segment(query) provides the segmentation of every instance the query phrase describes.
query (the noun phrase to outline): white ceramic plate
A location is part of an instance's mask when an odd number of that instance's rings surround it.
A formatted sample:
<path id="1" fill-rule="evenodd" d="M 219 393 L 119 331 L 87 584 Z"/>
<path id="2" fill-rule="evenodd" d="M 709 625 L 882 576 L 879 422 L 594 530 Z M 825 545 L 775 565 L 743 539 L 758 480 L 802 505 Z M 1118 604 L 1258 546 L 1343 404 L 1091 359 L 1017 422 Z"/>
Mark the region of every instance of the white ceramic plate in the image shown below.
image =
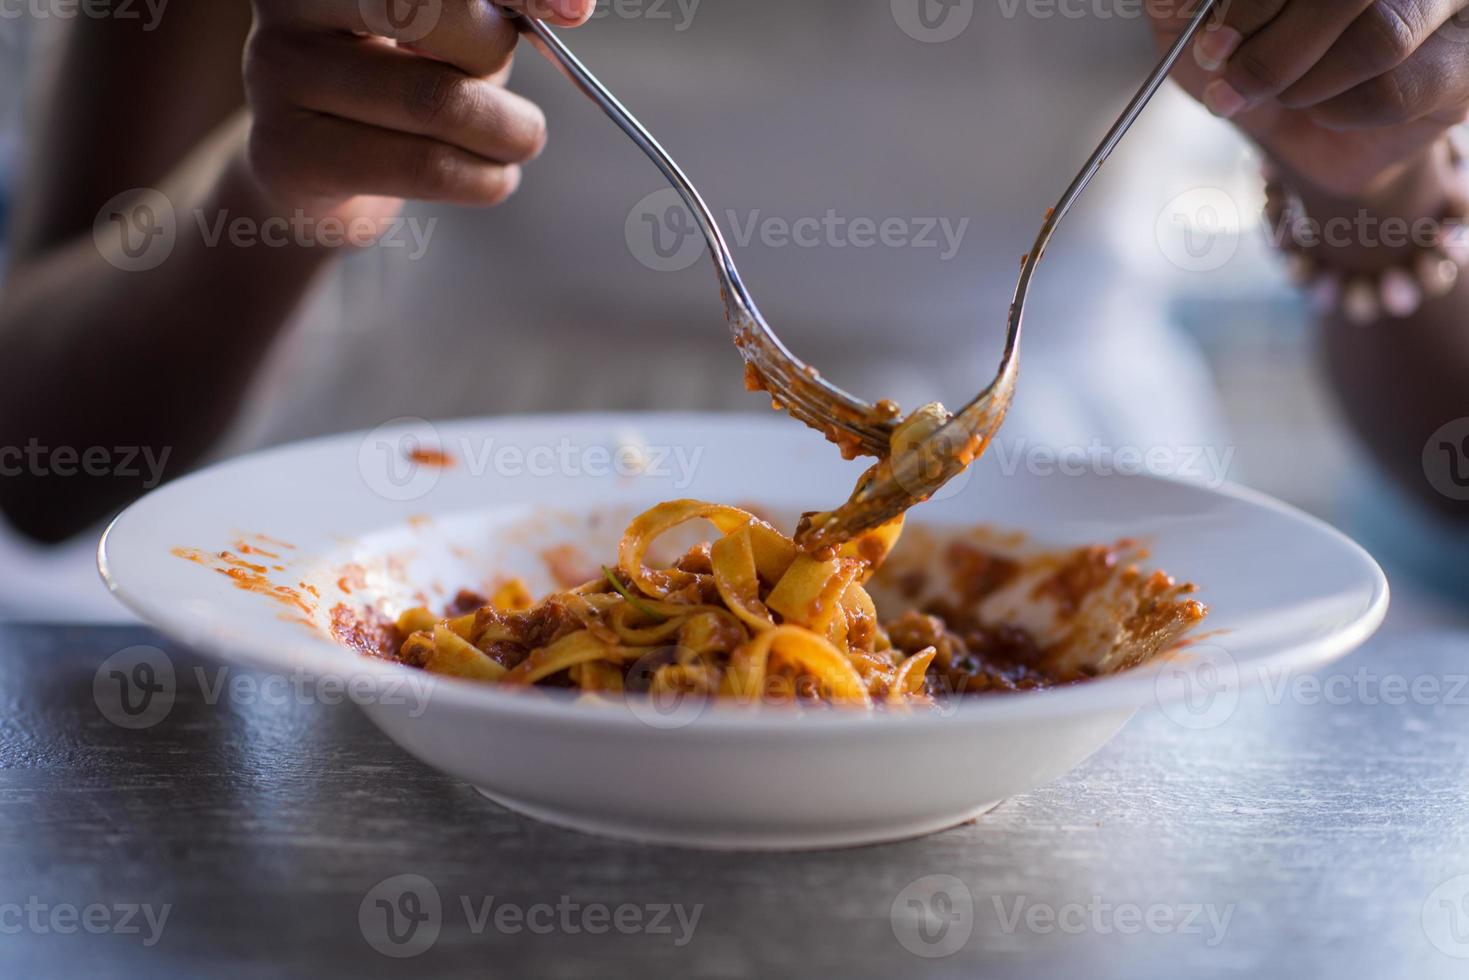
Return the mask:
<path id="1" fill-rule="evenodd" d="M 1080 475 L 1041 475 L 985 458 L 957 490 L 914 511 L 912 522 L 941 529 L 989 523 L 1062 547 L 1141 537 L 1152 547 L 1152 565 L 1196 582 L 1211 610 L 1205 642 L 1160 665 L 1055 691 L 970 699 L 943 713 L 874 715 L 651 708 L 641 703 L 595 706 L 440 679 L 347 650 L 326 634 L 335 606 L 374 603 L 392 612 L 512 573 L 549 585 L 540 553 L 547 544 L 578 539 L 600 560 L 612 561 L 621 517 L 663 500 L 685 497 L 759 506 L 780 514 L 827 507 L 843 500 L 859 470 L 813 433 L 783 418 L 653 415 L 509 418 L 438 424 L 413 421 L 260 453 L 176 481 L 138 501 L 115 521 L 100 544 L 98 564 L 119 599 L 168 636 L 224 661 L 285 675 L 350 682 L 353 696 L 390 737 L 427 763 L 471 782 L 505 806 L 562 826 L 628 838 L 716 848 L 815 848 L 893 840 L 947 828 L 1065 773 L 1109 740 L 1140 706 L 1158 704 L 1182 725 L 1205 728 L 1227 718 L 1243 686 L 1267 672 L 1314 668 L 1359 646 L 1380 625 L 1388 603 L 1388 583 L 1371 557 L 1338 532 L 1277 502 L 1239 489 L 1210 490 L 1161 478 L 1111 475 L 1100 465 Z M 218 574 L 216 555 L 224 550 L 263 570 Z M 411 462 L 418 448 L 443 449 L 453 466 Z M 275 598 L 239 586 L 253 580 L 284 590 Z M 179 549 L 200 549 L 203 564 L 178 557 Z"/>

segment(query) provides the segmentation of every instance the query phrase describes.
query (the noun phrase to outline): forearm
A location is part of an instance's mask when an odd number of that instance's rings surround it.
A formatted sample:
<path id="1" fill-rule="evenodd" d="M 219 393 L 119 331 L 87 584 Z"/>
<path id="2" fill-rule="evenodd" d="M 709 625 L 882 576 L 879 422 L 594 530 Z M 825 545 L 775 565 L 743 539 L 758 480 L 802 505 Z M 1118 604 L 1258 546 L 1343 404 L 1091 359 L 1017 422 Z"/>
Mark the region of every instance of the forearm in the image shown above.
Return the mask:
<path id="1" fill-rule="evenodd" d="M 1465 273 L 1446 296 L 1425 299 L 1415 314 L 1401 318 L 1386 317 L 1366 326 L 1351 322 L 1338 310 L 1322 315 L 1319 324 L 1326 370 L 1346 418 L 1378 463 L 1403 489 L 1430 508 L 1453 519 L 1469 521 L 1469 504 L 1442 493 L 1425 465 L 1425 449 L 1431 437 L 1448 423 L 1469 417 L 1469 273 Z M 1427 227 L 1442 214 L 1459 179 L 1441 143 L 1363 198 L 1343 199 L 1313 191 L 1308 181 L 1298 182 L 1307 212 L 1318 226 L 1352 230 L 1318 245 L 1319 262 L 1328 268 L 1367 275 L 1414 260 L 1415 246 L 1394 241 L 1393 231 Z"/>
<path id="2" fill-rule="evenodd" d="M 42 540 L 59 540 L 77 532 L 148 487 L 160 475 L 135 465 L 122 472 L 88 472 L 73 461 L 92 447 L 106 448 L 114 462 L 129 452 L 166 464 L 166 475 L 174 475 L 198 459 L 226 429 L 264 355 L 331 252 L 293 242 L 245 245 L 231 239 L 229 223 L 242 219 L 255 229 L 279 215 L 256 187 L 243 162 L 244 121 L 238 118 L 201 146 L 157 187 L 171 202 L 176 238 L 170 249 L 158 238 L 138 257 L 115 252 L 105 234 L 100 245 L 89 231 L 12 269 L 0 309 L 0 363 L 10 368 L 0 401 L 0 507 L 18 528 Z"/>

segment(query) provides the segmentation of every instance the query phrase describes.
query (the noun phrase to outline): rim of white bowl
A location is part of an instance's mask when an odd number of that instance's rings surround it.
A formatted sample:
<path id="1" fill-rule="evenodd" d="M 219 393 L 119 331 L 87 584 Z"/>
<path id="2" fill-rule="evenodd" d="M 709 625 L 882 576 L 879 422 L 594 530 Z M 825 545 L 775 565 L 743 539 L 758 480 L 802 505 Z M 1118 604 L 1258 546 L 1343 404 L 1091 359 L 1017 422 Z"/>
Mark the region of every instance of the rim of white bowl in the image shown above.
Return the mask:
<path id="1" fill-rule="evenodd" d="M 959 698 L 941 711 L 914 712 L 837 710 L 787 712 L 717 704 L 686 725 L 668 729 L 674 732 L 738 730 L 743 733 L 788 734 L 796 730 L 868 728 L 881 725 L 944 727 L 959 724 L 1000 724 L 1142 708 L 1178 700 L 1159 696 L 1156 672 L 1145 666 L 1061 688 Z M 159 634 L 218 660 L 261 670 L 299 670 L 311 676 L 350 676 L 400 684 L 425 672 L 400 664 L 376 660 L 341 648 L 295 642 L 267 653 L 252 648 L 250 638 L 231 630 L 194 632 L 167 624 L 170 611 L 127 589 L 111 572 L 107 549 L 113 532 L 128 515 L 130 506 L 109 522 L 97 545 L 97 567 L 109 592 Z M 1373 598 L 1353 620 L 1329 635 L 1299 641 L 1244 661 L 1252 670 L 1240 672 L 1241 690 L 1259 684 L 1262 674 L 1316 669 L 1357 649 L 1377 631 L 1387 615 L 1391 589 L 1384 570 L 1364 548 L 1331 524 L 1271 496 L 1228 481 L 1210 488 L 1168 474 L 1118 474 L 1118 479 L 1179 484 L 1195 491 L 1232 498 L 1296 520 L 1329 537 L 1359 558 L 1373 579 Z M 506 715 L 597 728 L 632 725 L 637 730 L 656 729 L 624 703 L 577 703 L 549 692 L 510 692 L 485 684 L 432 675 L 432 698 Z M 470 417 L 433 423 L 445 427 L 509 420 L 522 424 L 595 422 L 599 425 L 677 423 L 761 425 L 752 415 L 687 413 L 554 413 L 505 417 Z M 256 465 L 273 457 L 364 436 L 368 429 L 295 442 L 213 464 L 166 484 L 172 490 L 231 466 Z"/>

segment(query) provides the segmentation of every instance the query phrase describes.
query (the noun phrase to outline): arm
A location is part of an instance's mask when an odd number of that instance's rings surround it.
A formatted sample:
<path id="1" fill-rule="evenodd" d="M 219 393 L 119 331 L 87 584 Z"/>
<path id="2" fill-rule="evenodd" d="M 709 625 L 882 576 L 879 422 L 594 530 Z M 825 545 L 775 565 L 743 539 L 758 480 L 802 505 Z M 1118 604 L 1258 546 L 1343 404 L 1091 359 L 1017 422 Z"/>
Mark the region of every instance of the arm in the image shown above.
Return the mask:
<path id="1" fill-rule="evenodd" d="M 200 458 L 229 425 L 266 352 L 333 251 L 325 232 L 345 226 L 364 230 L 352 243 L 366 244 L 411 197 L 482 206 L 503 201 L 519 184 L 518 164 L 534 157 L 544 142 L 544 119 L 536 107 L 503 89 L 516 39 L 514 29 L 489 5 L 447 2 L 433 24 L 364 21 L 369 4 L 339 0 L 258 0 L 252 8 L 237 0 L 171 8 L 152 32 L 122 19 L 72 19 L 38 113 L 8 279 L 0 303 L 0 362 L 13 367 L 0 394 L 0 509 L 23 533 L 54 542 L 76 533 L 141 491 L 148 477 L 77 471 L 73 460 L 92 447 L 144 449 L 175 475 Z M 294 221 L 306 231 L 282 247 L 240 247 L 214 233 L 224 217 L 260 228 L 272 219 Z M 591 0 L 560 0 L 553 21 L 570 26 L 591 16 Z M 411 50 L 368 34 L 416 31 Z M 56 450 L 73 461 L 59 476 Z M 149 194 L 114 200 L 122 192 L 141 188 Z"/>
<path id="2" fill-rule="evenodd" d="M 1312 250 L 1312 258 L 1326 268 L 1370 276 L 1412 258 L 1414 248 L 1384 246 L 1378 235 L 1389 218 L 1405 225 L 1439 217 L 1451 200 L 1469 191 L 1450 163 L 1446 132 L 1464 120 L 1469 101 L 1469 30 L 1453 21 L 1469 4 L 1462 0 L 1236 0 L 1226 6 L 1222 22 L 1198 38 L 1194 61 L 1179 70 L 1180 83 L 1217 115 L 1231 120 L 1273 160 L 1302 199 L 1313 223 L 1351 229 L 1350 235 Z M 1424 453 L 1431 436 L 1445 424 L 1469 416 L 1469 280 L 1468 271 L 1447 295 L 1425 301 L 1415 314 L 1360 327 L 1335 311 L 1322 315 L 1319 326 L 1327 373 L 1348 421 L 1379 464 L 1410 496 L 1451 519 L 1469 522 L 1469 503 L 1440 493 L 1425 470 Z M 1176 17 L 1157 23 L 1165 37 L 1179 24 Z"/>
<path id="3" fill-rule="evenodd" d="M 1371 455 L 1396 484 L 1425 507 L 1453 521 L 1469 526 L 1469 500 L 1441 492 L 1453 464 L 1441 445 L 1429 447 L 1430 439 L 1448 423 L 1469 417 L 1469 270 L 1464 270 L 1449 294 L 1425 300 L 1416 313 L 1403 319 L 1386 318 L 1365 327 L 1352 322 L 1337 310 L 1319 316 L 1324 366 L 1342 412 Z M 1437 145 L 1406 169 L 1398 180 L 1369 196 L 1342 198 L 1312 189 L 1301 191 L 1314 218 L 1358 221 L 1360 215 L 1370 216 L 1369 227 L 1391 217 L 1408 223 L 1442 213 L 1451 193 L 1461 198 L 1466 191 L 1461 174 L 1456 174 L 1443 145 Z M 1373 275 L 1387 265 L 1411 262 L 1413 250 L 1353 241 L 1341 246 L 1323 245 L 1330 267 Z M 1469 468 L 1469 447 L 1457 446 L 1450 451 Z"/>
<path id="4" fill-rule="evenodd" d="M 146 34 L 135 20 L 78 18 L 64 22 L 65 34 L 37 110 L 12 244 L 11 268 L 0 308 L 0 363 L 12 366 L 0 391 L 0 446 L 33 452 L 22 466 L 13 453 L 0 484 L 0 507 L 20 529 L 44 541 L 65 538 L 140 490 L 141 477 L 57 476 L 34 453 L 93 447 L 148 447 L 156 456 L 168 447 L 171 470 L 197 456 L 226 422 L 251 369 L 314 272 L 316 256 L 209 252 L 186 225 L 170 257 L 150 272 L 129 272 L 110 264 L 94 244 L 91 226 L 101 206 L 121 190 L 152 186 L 176 202 L 176 211 L 220 206 L 258 215 L 262 204 L 237 163 L 242 127 L 228 121 L 244 107 L 236 65 L 249 23 L 249 7 L 238 2 L 210 10 L 194 4 L 161 19 L 157 30 Z M 127 99 L 108 95 L 118 79 L 136 79 Z M 256 275 L 270 286 L 257 293 L 243 288 Z M 211 357 L 214 340 L 222 342 L 226 358 Z M 188 68 L 191 54 L 208 72 Z M 180 98 L 187 77 L 193 98 Z"/>

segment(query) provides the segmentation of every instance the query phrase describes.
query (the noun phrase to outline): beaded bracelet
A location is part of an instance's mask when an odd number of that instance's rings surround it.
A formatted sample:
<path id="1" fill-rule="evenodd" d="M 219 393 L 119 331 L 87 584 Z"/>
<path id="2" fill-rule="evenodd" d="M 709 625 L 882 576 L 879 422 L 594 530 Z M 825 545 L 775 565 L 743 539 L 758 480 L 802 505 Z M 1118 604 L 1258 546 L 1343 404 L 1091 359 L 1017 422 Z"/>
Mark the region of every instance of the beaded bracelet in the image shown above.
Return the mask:
<path id="1" fill-rule="evenodd" d="M 1285 256 L 1289 277 L 1308 292 L 1313 308 L 1322 315 L 1337 310 L 1351 323 L 1366 326 L 1387 317 L 1401 319 L 1415 315 L 1427 298 L 1438 298 L 1452 291 L 1463 269 L 1469 266 L 1469 202 L 1455 196 L 1434 220 L 1430 241 L 1413 242 L 1414 254 L 1410 259 L 1377 272 L 1333 270 L 1320 261 L 1320 243 L 1303 242 L 1304 235 L 1292 234 L 1290 230 L 1311 227 L 1301 196 L 1267 166 L 1265 217 Z M 1449 156 L 1457 172 L 1464 176 L 1466 158 L 1451 141 Z"/>

